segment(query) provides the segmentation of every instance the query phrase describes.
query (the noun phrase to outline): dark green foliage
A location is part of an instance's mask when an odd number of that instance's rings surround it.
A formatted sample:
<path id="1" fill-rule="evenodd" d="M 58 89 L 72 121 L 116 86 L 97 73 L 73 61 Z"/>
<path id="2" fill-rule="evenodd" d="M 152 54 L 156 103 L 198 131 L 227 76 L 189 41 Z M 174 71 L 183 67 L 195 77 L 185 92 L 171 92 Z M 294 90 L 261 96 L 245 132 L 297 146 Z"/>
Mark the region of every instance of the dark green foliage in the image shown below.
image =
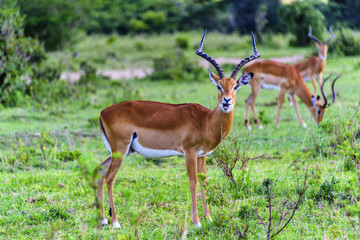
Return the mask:
<path id="1" fill-rule="evenodd" d="M 321 9 L 326 18 L 329 23 L 329 25 L 335 25 L 352 28 L 355 29 L 355 28 L 359 29 L 360 23 L 360 14 L 359 16 L 360 8 L 360 2 L 357 0 L 329 0 L 327 5 L 326 8 Z"/>
<path id="2" fill-rule="evenodd" d="M 78 149 L 74 150 L 74 151 L 68 148 L 64 147 L 62 151 L 60 151 L 57 153 L 57 157 L 59 160 L 64 162 L 69 161 L 73 161 L 77 160 L 78 161 L 80 159 L 81 153 Z"/>
<path id="3" fill-rule="evenodd" d="M 17 99 L 17 96 L 21 96 L 28 88 L 28 83 L 32 76 L 32 69 L 37 67 L 35 66 L 45 58 L 45 53 L 42 47 L 36 40 L 25 38 L 23 32 L 23 24 L 24 18 L 20 14 L 18 10 L 12 9 L 0 9 L 0 16 L 1 33 L 0 46 L 1 55 L 0 68 L 0 103 L 1 103 L 7 106 L 13 106 L 17 105 L 22 101 Z"/>
<path id="4" fill-rule="evenodd" d="M 329 47 L 329 53 L 332 53 L 341 56 L 355 56 L 360 55 L 360 38 L 355 36 L 353 32 L 349 29 L 345 28 L 341 28 L 340 31 L 336 31 L 336 38 L 332 41 L 330 42 Z"/>
<path id="5" fill-rule="evenodd" d="M 53 81 L 59 78 L 62 67 L 60 64 L 52 62 L 45 62 L 46 54 L 41 44 L 34 39 L 24 37 L 23 24 L 24 19 L 17 10 L 12 9 L 0 10 L 0 20 L 2 27 L 3 36 L 0 42 L 0 49 L 2 57 L 0 75 L 0 103 L 6 106 L 18 106 L 31 104 L 30 99 L 35 100 L 35 107 L 41 107 L 55 101 L 60 101 L 69 96 L 68 83 Z"/>
<path id="6" fill-rule="evenodd" d="M 334 203 L 336 191 L 337 185 L 339 181 L 332 177 L 330 181 L 326 180 L 321 184 L 320 188 L 316 194 L 315 197 L 315 199 L 317 202 L 322 201 L 326 201 L 330 204 Z"/>
<path id="7" fill-rule="evenodd" d="M 247 33 L 251 31 L 259 33 L 262 32 L 260 28 L 264 27 L 264 29 L 276 31 L 282 30 L 281 27 L 282 27 L 279 20 L 278 11 L 281 1 L 277 0 L 245 0 L 241 1 L 233 0 L 227 0 L 228 5 L 227 8 L 229 16 L 229 20 L 226 24 L 227 30 L 229 32 L 236 30 L 242 33 Z M 259 19 L 259 14 L 263 14 Z"/>
<path id="8" fill-rule="evenodd" d="M 303 1 L 295 1 L 290 4 L 283 4 L 279 9 L 279 16 L 282 23 L 286 26 L 288 31 L 295 35 L 295 40 L 292 44 L 295 46 L 305 46 L 310 43 L 311 39 L 307 36 L 310 25 L 312 28 L 313 35 L 319 36 L 323 27 L 324 16 L 321 12 L 316 10 L 310 3 Z"/>
<path id="9" fill-rule="evenodd" d="M 82 61 L 80 64 L 80 69 L 85 73 L 81 76 L 80 81 L 79 85 L 80 84 L 88 84 L 90 82 L 94 81 L 96 78 L 96 67 L 95 67 L 91 64 L 85 61 Z"/>
<path id="10" fill-rule="evenodd" d="M 183 35 L 185 34 L 181 35 L 180 35 L 175 38 L 175 44 L 178 48 L 183 49 L 188 49 L 190 46 L 190 39 L 188 35 Z"/>
<path id="11" fill-rule="evenodd" d="M 57 0 L 17 0 L 22 14 L 26 15 L 25 28 L 25 32 L 27 36 L 36 37 L 45 44 L 46 49 L 51 50 L 62 48 L 69 40 L 71 35 L 74 31 L 75 27 L 78 27 L 82 21 L 86 21 L 86 19 L 82 18 L 87 10 L 88 5 L 87 1 Z"/>
<path id="12" fill-rule="evenodd" d="M 202 79 L 203 73 L 203 69 L 198 65 L 196 61 L 191 60 L 185 55 L 181 52 L 170 52 L 158 58 L 154 58 L 154 71 L 150 78 L 154 81 L 163 80 L 168 80 L 173 81 L 177 80 L 182 81 L 191 81 L 195 80 L 198 81 Z"/>

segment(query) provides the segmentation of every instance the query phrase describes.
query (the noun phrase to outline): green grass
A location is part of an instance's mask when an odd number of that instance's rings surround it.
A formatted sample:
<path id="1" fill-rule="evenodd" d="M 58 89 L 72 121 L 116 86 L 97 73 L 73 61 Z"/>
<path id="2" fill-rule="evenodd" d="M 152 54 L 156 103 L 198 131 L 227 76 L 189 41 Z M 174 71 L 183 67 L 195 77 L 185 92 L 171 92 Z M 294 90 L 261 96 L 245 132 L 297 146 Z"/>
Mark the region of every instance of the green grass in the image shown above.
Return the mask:
<path id="1" fill-rule="evenodd" d="M 268 102 L 276 102 L 277 91 L 261 91 L 256 104 L 257 113 L 262 112 L 261 118 L 264 129 L 248 131 L 244 125 L 245 107 L 244 102 L 250 92 L 250 88 L 246 86 L 238 91 L 233 125 L 230 137 L 234 136 L 241 144 L 251 139 L 251 144 L 247 150 L 250 157 L 256 157 L 266 153 L 267 158 L 260 158 L 250 161 L 243 183 L 235 189 L 216 165 L 212 157 L 208 158 L 209 195 L 214 199 L 224 199 L 223 203 L 211 202 L 209 208 L 214 222 L 208 223 L 201 218 L 202 228 L 197 230 L 191 222 L 191 201 L 184 159 L 180 157 L 150 160 L 138 155 L 127 157 L 117 175 L 114 187 L 115 204 L 121 230 L 116 230 L 109 226 L 99 228 L 93 188 L 95 167 L 106 158 L 108 153 L 101 139 L 96 121 L 101 110 L 113 103 L 124 100 L 123 86 L 100 78 L 94 83 L 96 92 L 88 95 L 89 101 L 76 101 L 72 104 L 67 100 L 41 109 L 29 107 L 25 108 L 5 108 L 0 110 L 0 237 L 6 239 L 41 239 L 45 238 L 82 239 L 135 239 L 134 231 L 137 227 L 139 239 L 178 239 L 182 230 L 187 228 L 189 239 L 236 239 L 236 232 L 243 226 L 250 224 L 250 239 L 265 238 L 265 231 L 251 211 L 245 212 L 245 207 L 255 207 L 264 218 L 268 218 L 266 198 L 262 183 L 266 179 L 272 179 L 273 205 L 278 205 L 283 198 L 296 197 L 296 172 L 302 182 L 307 167 L 308 171 L 308 188 L 303 202 L 290 223 L 277 238 L 282 239 L 302 239 L 339 238 L 354 239 L 358 237 L 347 216 L 348 207 L 355 206 L 360 199 L 356 171 L 346 168 L 349 156 L 336 145 L 348 129 L 345 122 L 353 120 L 354 132 L 359 131 L 359 119 L 355 117 L 360 101 L 358 96 L 360 67 L 360 61 L 355 57 L 345 57 L 337 58 L 329 56 L 326 73 L 338 72 L 344 74 L 336 85 L 337 102 L 326 110 L 323 123 L 317 128 L 305 104 L 299 104 L 300 112 L 308 126 L 306 130 L 298 123 L 294 109 L 287 102 L 283 105 L 279 130 L 275 125 L 276 105 L 268 106 Z M 109 43 L 106 37 L 95 36 L 78 43 L 76 49 L 81 51 L 79 57 L 95 62 L 99 68 L 136 67 L 151 66 L 152 58 L 166 52 L 173 44 L 174 35 L 138 36 L 135 41 L 130 41 L 130 37 L 116 37 L 114 42 Z M 143 79 L 129 82 L 133 89 L 138 89 L 143 99 L 174 103 L 195 102 L 212 109 L 216 105 L 217 89 L 205 78 L 195 82 L 177 81 L 171 82 Z M 220 33 L 208 33 L 204 50 L 212 56 L 238 57 L 250 54 L 250 37 L 240 39 L 235 35 L 223 37 Z M 299 53 L 307 53 L 309 49 L 291 49 L 286 46 L 280 49 L 258 46 L 263 57 L 286 56 Z M 322 185 L 334 177 L 338 182 L 326 193 L 334 196 L 334 202 L 330 203 L 325 200 L 317 201 Z M 71 152 L 77 149 L 82 153 L 79 159 L 64 161 L 59 158 L 61 152 Z M 190 31 L 191 46 L 196 47 L 202 33 Z M 115 52 L 117 60 L 109 60 L 105 52 Z M 143 50 L 135 50 L 134 42 L 143 42 Z M 241 179 L 241 170 L 237 167 L 234 172 L 236 179 Z M 359 215 L 351 215 L 357 227 L 359 223 Z M 104 53 L 99 62 L 93 57 L 100 52 Z M 198 197 L 198 213 L 202 213 L 201 199 Z M 186 54 L 195 55 L 193 49 L 187 49 Z M 108 213 L 107 196 L 104 209 Z M 53 58 L 58 58 L 62 54 L 54 53 Z M 330 95 L 330 87 L 326 86 L 326 93 Z M 335 134 L 337 127 L 341 134 Z M 298 168 L 293 167 L 296 160 Z"/>

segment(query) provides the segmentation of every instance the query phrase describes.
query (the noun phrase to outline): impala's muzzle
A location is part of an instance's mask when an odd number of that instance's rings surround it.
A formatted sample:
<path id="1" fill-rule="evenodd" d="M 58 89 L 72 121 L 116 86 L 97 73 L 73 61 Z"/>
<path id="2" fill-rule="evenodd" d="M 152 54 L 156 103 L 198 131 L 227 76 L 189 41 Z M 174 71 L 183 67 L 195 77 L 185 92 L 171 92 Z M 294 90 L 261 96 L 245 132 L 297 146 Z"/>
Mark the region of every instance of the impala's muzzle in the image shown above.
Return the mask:
<path id="1" fill-rule="evenodd" d="M 222 99 L 221 108 L 225 113 L 229 112 L 233 109 L 232 98 L 225 98 L 225 97 Z"/>

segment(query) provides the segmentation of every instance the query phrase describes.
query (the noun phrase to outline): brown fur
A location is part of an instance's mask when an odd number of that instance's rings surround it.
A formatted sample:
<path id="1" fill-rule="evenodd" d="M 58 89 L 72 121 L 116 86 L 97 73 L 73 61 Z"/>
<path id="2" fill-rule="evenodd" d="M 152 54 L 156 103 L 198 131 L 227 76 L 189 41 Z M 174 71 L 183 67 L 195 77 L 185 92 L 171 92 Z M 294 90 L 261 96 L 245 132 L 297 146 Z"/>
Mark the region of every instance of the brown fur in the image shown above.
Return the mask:
<path id="1" fill-rule="evenodd" d="M 308 59 L 306 59 L 298 63 L 294 64 L 296 68 L 300 73 L 303 78 L 309 77 L 313 85 L 314 89 L 315 97 L 317 94 L 317 89 L 316 85 L 315 78 L 317 78 L 320 86 L 322 85 L 322 77 L 325 70 L 326 63 L 327 51 L 328 49 L 326 44 L 320 44 L 316 42 L 315 43 L 316 48 L 317 46 L 318 52 L 318 56 L 314 56 Z"/>
<path id="2" fill-rule="evenodd" d="M 102 217 L 104 217 L 103 190 L 103 183 L 106 182 L 108 188 L 109 202 L 110 209 L 112 209 L 111 222 L 117 222 L 115 207 L 113 197 L 113 184 L 115 176 L 132 143 L 132 137 L 136 134 L 139 143 L 144 147 L 159 150 L 174 150 L 184 154 L 186 161 L 186 167 L 189 179 L 192 202 L 192 220 L 195 225 L 200 225 L 197 212 L 196 192 L 197 190 L 197 173 L 202 173 L 206 174 L 206 156 L 199 156 L 199 151 L 209 152 L 216 148 L 219 144 L 228 134 L 231 128 L 233 117 L 233 109 L 229 112 L 224 112 L 220 106 L 224 98 L 229 99 L 231 97 L 234 110 L 236 99 L 236 92 L 233 88 L 240 83 L 229 77 L 221 79 L 212 72 L 211 76 L 222 89 L 218 94 L 218 99 L 216 107 L 212 110 L 206 108 L 198 104 L 191 103 L 185 104 L 172 104 L 149 101 L 126 101 L 111 106 L 103 110 L 100 117 L 100 128 L 106 136 L 109 142 L 113 156 L 110 164 L 102 179 L 99 183 L 98 196 L 101 202 L 101 211 Z M 210 218 L 209 208 L 206 201 L 205 192 L 200 181 L 204 218 Z M 251 77 L 241 84 L 247 84 Z"/>
<path id="3" fill-rule="evenodd" d="M 279 126 L 280 114 L 284 95 L 287 91 L 292 96 L 294 107 L 301 125 L 306 126 L 303 121 L 299 112 L 296 100 L 294 95 L 297 95 L 305 104 L 308 108 L 317 123 L 321 122 L 323 114 L 321 114 L 321 120 L 319 117 L 316 110 L 321 107 L 321 102 L 317 102 L 317 107 L 314 106 L 311 100 L 312 96 L 311 92 L 302 78 L 299 72 L 294 66 L 270 60 L 266 60 L 262 61 L 259 61 L 245 67 L 243 73 L 253 72 L 254 76 L 250 82 L 252 91 L 246 102 L 246 125 L 250 130 L 249 112 L 248 108 L 251 107 L 255 119 L 259 128 L 262 128 L 256 115 L 255 108 L 255 101 L 261 87 L 261 82 L 263 78 L 264 83 L 280 86 L 280 90 L 278 98 L 278 108 L 276 121 L 276 125 Z"/>

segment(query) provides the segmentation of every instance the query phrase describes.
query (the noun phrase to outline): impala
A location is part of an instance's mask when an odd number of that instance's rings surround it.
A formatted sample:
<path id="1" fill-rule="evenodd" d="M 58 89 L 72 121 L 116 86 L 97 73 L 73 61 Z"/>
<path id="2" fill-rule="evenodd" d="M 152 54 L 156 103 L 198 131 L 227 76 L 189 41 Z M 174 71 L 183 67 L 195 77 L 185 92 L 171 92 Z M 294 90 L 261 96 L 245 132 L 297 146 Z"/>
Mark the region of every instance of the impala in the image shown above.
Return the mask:
<path id="1" fill-rule="evenodd" d="M 254 74 L 250 73 L 243 74 L 236 82 L 236 76 L 242 66 L 260 56 L 257 51 L 254 37 L 252 36 L 254 55 L 244 59 L 237 65 L 229 78 L 225 77 L 222 68 L 213 58 L 202 52 L 203 43 L 207 31 L 205 31 L 196 54 L 210 62 L 218 72 L 219 76 L 209 71 L 211 82 L 218 87 L 217 105 L 212 111 L 198 104 L 191 103 L 185 104 L 172 104 L 149 101 L 126 101 L 110 106 L 102 111 L 100 117 L 100 128 L 104 142 L 111 154 L 101 165 L 104 170 L 98 188 L 98 197 L 101 203 L 102 225 L 109 224 L 104 214 L 104 202 L 103 183 L 107 184 L 111 221 L 115 228 L 121 228 L 116 216 L 113 194 L 113 184 L 115 176 L 124 159 L 132 153 L 138 153 L 147 157 L 164 157 L 176 155 L 184 155 L 191 193 L 192 207 L 192 221 L 197 227 L 201 226 L 198 216 L 196 195 L 197 187 L 197 173 L 206 173 L 206 156 L 211 153 L 228 134 L 231 128 L 236 97 L 236 92 L 241 86 L 246 85 Z M 208 205 L 206 201 L 205 192 L 200 181 L 204 217 L 211 220 Z"/>
<path id="2" fill-rule="evenodd" d="M 251 85 L 251 92 L 246 101 L 246 116 L 245 123 L 248 129 L 251 129 L 249 118 L 249 106 L 251 107 L 255 122 L 260 130 L 262 127 L 257 117 L 255 109 L 255 100 L 264 82 L 270 85 L 279 87 L 278 104 L 276 123 L 277 128 L 279 127 L 280 113 L 285 93 L 287 93 L 291 96 L 293 104 L 300 123 L 304 128 L 306 125 L 302 119 L 298 108 L 296 99 L 294 95 L 297 95 L 308 108 L 312 115 L 317 125 L 321 122 L 326 108 L 328 105 L 327 99 L 324 93 L 323 88 L 325 80 L 321 86 L 321 92 L 325 102 L 322 105 L 320 95 L 316 99 L 303 80 L 298 70 L 292 65 L 277 62 L 270 60 L 266 60 L 262 61 L 257 61 L 243 69 L 243 74 L 252 72 L 254 75 L 249 84 Z M 333 103 L 336 98 L 334 88 L 335 81 L 341 76 L 339 75 L 333 81 L 332 85 Z M 327 81 L 330 76 L 326 79 Z"/>
<path id="3" fill-rule="evenodd" d="M 312 31 L 310 25 L 309 28 L 308 37 L 314 40 L 315 45 L 318 50 L 318 56 L 314 56 L 308 59 L 306 59 L 294 65 L 301 75 L 305 81 L 310 79 L 313 85 L 315 95 L 317 95 L 317 89 L 316 85 L 315 78 L 317 78 L 320 86 L 322 85 L 322 76 L 324 72 L 326 64 L 327 54 L 328 49 L 327 45 L 331 40 L 335 38 L 335 36 L 331 28 L 332 27 L 329 27 L 329 31 L 331 35 L 325 42 L 326 43 L 322 43 L 319 39 L 312 35 Z"/>

